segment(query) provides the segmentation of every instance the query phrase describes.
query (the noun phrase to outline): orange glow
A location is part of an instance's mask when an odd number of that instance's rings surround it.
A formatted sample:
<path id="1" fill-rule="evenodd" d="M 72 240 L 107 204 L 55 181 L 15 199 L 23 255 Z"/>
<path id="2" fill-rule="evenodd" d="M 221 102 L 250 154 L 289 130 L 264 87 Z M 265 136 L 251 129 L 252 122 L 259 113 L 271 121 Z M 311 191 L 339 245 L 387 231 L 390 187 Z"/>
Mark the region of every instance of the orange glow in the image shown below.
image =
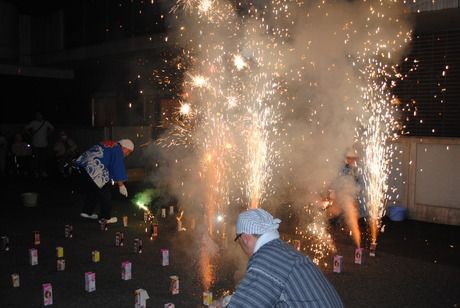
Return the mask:
<path id="1" fill-rule="evenodd" d="M 255 209 L 258 208 L 259 198 L 257 196 L 253 196 L 251 199 L 250 206 L 251 209 Z M 256 193 L 255 195 L 257 195 Z"/>
<path id="2" fill-rule="evenodd" d="M 213 280 L 213 274 L 211 266 L 211 262 L 210 257 L 206 250 L 203 248 L 201 249 L 200 264 L 203 283 L 203 286 L 206 291 L 209 290 L 212 284 Z"/>
<path id="3" fill-rule="evenodd" d="M 377 243 L 378 229 L 379 220 L 371 217 L 369 221 L 370 229 L 371 233 L 372 243 Z"/>

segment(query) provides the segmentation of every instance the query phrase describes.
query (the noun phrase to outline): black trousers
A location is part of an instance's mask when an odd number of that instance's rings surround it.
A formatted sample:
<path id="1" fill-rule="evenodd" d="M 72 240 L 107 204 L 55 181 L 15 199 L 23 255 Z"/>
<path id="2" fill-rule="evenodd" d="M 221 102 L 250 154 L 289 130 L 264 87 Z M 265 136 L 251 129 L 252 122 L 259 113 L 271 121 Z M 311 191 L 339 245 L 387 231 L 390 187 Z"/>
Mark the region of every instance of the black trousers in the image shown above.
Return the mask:
<path id="1" fill-rule="evenodd" d="M 110 181 L 101 188 L 98 187 L 87 173 L 86 171 L 82 170 L 80 172 L 80 185 L 82 192 L 82 201 L 83 205 L 82 212 L 89 215 L 93 214 L 95 209 L 98 204 L 100 205 L 100 213 L 99 218 L 104 219 L 111 219 L 111 208 L 112 184 Z"/>

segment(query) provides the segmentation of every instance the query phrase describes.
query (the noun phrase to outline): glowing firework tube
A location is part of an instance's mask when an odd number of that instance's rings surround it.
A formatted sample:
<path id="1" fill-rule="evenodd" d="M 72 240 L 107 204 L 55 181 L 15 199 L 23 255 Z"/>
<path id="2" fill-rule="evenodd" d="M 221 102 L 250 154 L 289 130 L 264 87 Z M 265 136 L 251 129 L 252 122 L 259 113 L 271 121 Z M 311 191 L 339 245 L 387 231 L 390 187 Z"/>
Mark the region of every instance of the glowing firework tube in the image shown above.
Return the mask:
<path id="1" fill-rule="evenodd" d="M 20 279 L 19 274 L 15 273 L 13 274 L 11 274 L 11 279 L 12 287 L 19 287 L 20 285 Z"/>
<path id="2" fill-rule="evenodd" d="M 32 249 L 29 249 L 29 264 L 33 266 L 38 264 L 38 250 L 34 248 L 30 248 Z"/>
<path id="3" fill-rule="evenodd" d="M 212 304 L 213 300 L 213 296 L 212 292 L 206 291 L 204 292 L 203 293 L 203 305 L 208 306 L 210 306 Z"/>
<path id="4" fill-rule="evenodd" d="M 172 206 L 169 206 L 169 215 L 174 215 L 174 206 L 170 205 Z"/>
<path id="5" fill-rule="evenodd" d="M 65 269 L 65 259 L 58 259 L 57 262 L 57 271 L 64 271 Z"/>
<path id="6" fill-rule="evenodd" d="M 48 306 L 53 305 L 53 294 L 52 287 L 51 283 L 46 283 L 42 285 L 43 295 L 43 304 L 44 306 Z"/>
<path id="7" fill-rule="evenodd" d="M 88 292 L 92 292 L 96 290 L 96 276 L 94 272 L 86 272 L 85 275 L 85 291 Z"/>
<path id="8" fill-rule="evenodd" d="M 179 294 L 179 277 L 176 275 L 174 275 L 169 277 L 170 279 L 170 291 L 172 295 L 173 295 Z"/>
<path id="9" fill-rule="evenodd" d="M 63 247 L 56 247 L 56 257 L 59 258 L 63 258 L 64 254 L 64 250 Z"/>
<path id="10" fill-rule="evenodd" d="M 169 250 L 164 248 L 160 250 L 161 254 L 161 265 L 164 266 L 168 266 L 169 264 Z"/>
<path id="11" fill-rule="evenodd" d="M 355 264 L 362 264 L 362 260 L 363 248 L 357 248 L 355 251 Z"/>
<path id="12" fill-rule="evenodd" d="M 123 226 L 126 227 L 128 226 L 128 216 L 123 216 Z"/>
<path id="13" fill-rule="evenodd" d="M 94 250 L 93 252 L 92 250 L 92 261 L 95 263 L 100 262 L 100 252 L 98 250 Z"/>
<path id="14" fill-rule="evenodd" d="M 128 261 L 123 261 L 121 265 L 122 270 L 121 271 L 121 276 L 122 280 L 130 280 L 132 277 L 132 263 Z"/>
<path id="15" fill-rule="evenodd" d="M 38 246 L 39 244 L 40 246 L 40 232 L 38 231 L 34 231 L 34 245 Z"/>
<path id="16" fill-rule="evenodd" d="M 343 256 L 340 256 L 336 255 L 335 257 L 334 255 L 333 266 L 333 272 L 337 273 L 341 273 L 342 272 L 343 262 Z"/>
<path id="17" fill-rule="evenodd" d="M 152 223 L 150 227 L 150 238 L 153 239 L 158 236 L 158 224 Z"/>
<path id="18" fill-rule="evenodd" d="M 135 290 L 135 308 L 146 308 L 146 300 L 150 298 L 146 290 L 144 289 L 139 289 Z"/>
<path id="19" fill-rule="evenodd" d="M 162 208 L 161 211 L 161 217 L 164 218 L 166 217 L 166 208 Z"/>
<path id="20" fill-rule="evenodd" d="M 68 224 L 66 224 L 65 227 L 65 238 L 73 238 L 73 226 Z"/>
<path id="21" fill-rule="evenodd" d="M 377 256 L 376 255 L 376 249 L 377 243 L 371 243 L 370 247 L 370 251 L 369 255 L 373 257 Z"/>

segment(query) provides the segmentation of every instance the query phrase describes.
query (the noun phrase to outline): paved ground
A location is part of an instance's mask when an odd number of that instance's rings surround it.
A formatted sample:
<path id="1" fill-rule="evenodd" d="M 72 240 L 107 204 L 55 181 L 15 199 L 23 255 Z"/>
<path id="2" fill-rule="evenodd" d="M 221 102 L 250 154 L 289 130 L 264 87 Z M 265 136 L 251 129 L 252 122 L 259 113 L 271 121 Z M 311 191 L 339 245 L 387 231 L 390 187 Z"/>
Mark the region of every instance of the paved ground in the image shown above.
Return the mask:
<path id="1" fill-rule="evenodd" d="M 150 241 L 145 234 L 142 213 L 127 201 L 117 198 L 114 203 L 114 214 L 120 217 L 126 214 L 129 218 L 129 226 L 125 229 L 121 223 L 109 226 L 107 231 L 101 231 L 98 224 L 78 217 L 79 207 L 75 205 L 70 183 L 49 181 L 7 181 L 2 184 L 2 214 L 0 218 L 0 235 L 7 235 L 11 242 L 9 252 L 0 252 L 0 307 L 40 307 L 42 303 L 41 284 L 49 282 L 53 285 L 55 307 L 134 307 L 134 289 L 145 288 L 150 296 L 147 307 L 163 307 L 164 303 L 172 302 L 178 307 L 200 307 L 203 288 L 198 268 L 198 244 L 194 244 L 191 231 L 177 233 L 175 229 L 175 218 L 171 217 L 161 220 L 158 239 Z M 385 221 L 385 232 L 381 234 L 376 257 L 370 258 L 366 250 L 363 265 L 354 264 L 354 246 L 346 231 L 339 229 L 333 232 L 339 254 L 344 256 L 344 272 L 340 274 L 332 273 L 332 267 L 322 267 L 323 271 L 337 289 L 347 307 L 460 307 L 460 227 L 432 224 L 412 221 L 396 222 Z M 232 242 L 215 259 L 217 278 L 212 290 L 215 294 L 234 287 L 234 274 L 242 259 L 237 246 Z M 36 190 L 41 192 L 38 208 L 28 208 L 21 205 L 18 195 L 26 190 Z M 33 266 L 28 265 L 28 249 L 33 247 L 33 230 L 40 230 L 39 265 Z M 85 293 L 84 288 L 84 273 L 88 271 L 95 271 L 97 280 L 97 290 L 93 293 Z M 65 272 L 57 272 L 55 250 L 58 245 L 64 247 L 66 266 Z M 128 281 L 121 280 L 121 263 L 127 259 L 133 263 L 133 279 Z M 180 295 L 171 295 L 169 291 L 169 275 L 178 275 L 180 279 Z M 163 268 L 160 263 L 160 248 L 169 248 L 171 265 Z M 133 241 L 136 237 L 144 239 L 144 249 L 142 254 L 134 254 Z M 125 247 L 115 247 L 114 240 L 116 231 L 124 231 Z M 74 229 L 74 239 L 65 239 L 64 234 L 64 224 L 73 224 Z M 12 289 L 10 278 L 12 272 L 20 275 L 21 287 Z M 96 249 L 101 252 L 101 263 L 91 262 L 91 251 Z"/>

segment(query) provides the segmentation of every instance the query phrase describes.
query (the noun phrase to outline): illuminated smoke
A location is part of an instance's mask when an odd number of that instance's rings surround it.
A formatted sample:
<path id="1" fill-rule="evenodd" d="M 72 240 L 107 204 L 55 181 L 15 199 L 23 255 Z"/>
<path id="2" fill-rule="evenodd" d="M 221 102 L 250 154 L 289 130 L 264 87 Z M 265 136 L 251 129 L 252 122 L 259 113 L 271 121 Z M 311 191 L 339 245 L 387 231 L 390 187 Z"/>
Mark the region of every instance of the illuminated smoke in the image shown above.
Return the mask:
<path id="1" fill-rule="evenodd" d="M 216 240 L 216 217 L 221 213 L 228 213 L 230 206 L 242 208 L 276 205 L 292 200 L 299 204 L 314 204 L 338 175 L 343 159 L 344 149 L 357 142 L 362 150 L 361 170 L 365 181 L 365 200 L 376 232 L 384 207 L 388 166 L 391 159 L 391 147 L 387 146 L 397 120 L 389 102 L 396 99 L 390 94 L 398 75 L 398 62 L 411 36 L 402 7 L 395 1 L 309 2 L 281 0 L 232 3 L 222 0 L 179 0 L 171 11 L 170 26 L 175 32 L 172 44 L 182 50 L 183 65 L 176 65 L 183 73 L 182 91 L 187 94 L 187 104 L 192 112 L 182 112 L 173 119 L 169 133 L 160 139 L 160 143 L 169 148 L 180 146 L 192 150 L 194 155 L 172 165 L 178 170 L 171 171 L 170 183 L 177 182 L 177 178 L 186 178 L 175 191 L 188 203 L 195 199 L 193 207 L 204 212 L 207 233 L 212 241 Z M 317 263 L 335 248 L 326 230 L 327 218 L 324 210 L 302 210 L 298 234 L 314 243 L 306 252 L 313 252 Z M 356 245 L 360 243 L 354 199 L 343 204 Z M 201 265 L 206 287 L 211 283 L 209 268 L 212 261 L 202 253 Z"/>

